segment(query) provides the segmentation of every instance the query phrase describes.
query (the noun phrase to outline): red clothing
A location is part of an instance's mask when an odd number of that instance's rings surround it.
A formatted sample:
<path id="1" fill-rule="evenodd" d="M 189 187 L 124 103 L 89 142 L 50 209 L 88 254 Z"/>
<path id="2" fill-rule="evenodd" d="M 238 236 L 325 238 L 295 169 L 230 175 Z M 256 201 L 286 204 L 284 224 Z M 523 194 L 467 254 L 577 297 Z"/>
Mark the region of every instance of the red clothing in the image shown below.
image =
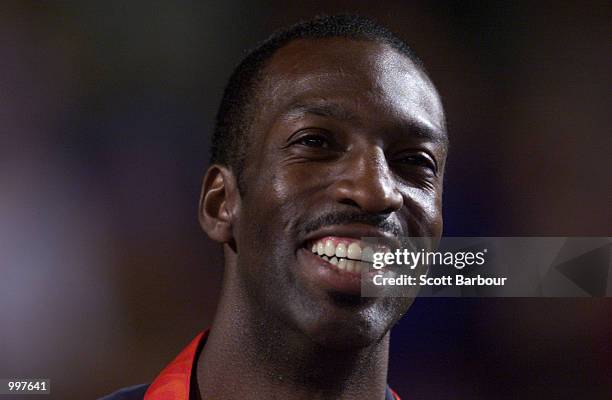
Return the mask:
<path id="1" fill-rule="evenodd" d="M 165 367 L 151 384 L 145 394 L 144 400 L 189 400 L 191 372 L 196 360 L 195 360 L 197 349 L 201 341 L 207 338 L 209 332 L 208 330 L 195 337 L 191 342 L 170 364 Z"/>
<path id="2" fill-rule="evenodd" d="M 165 367 L 149 387 L 144 396 L 144 400 L 189 400 L 190 386 L 190 381 L 194 364 L 195 364 L 197 351 L 202 342 L 206 340 L 209 332 L 208 330 L 195 337 L 191 342 L 170 364 Z M 390 389 L 388 389 L 387 398 L 394 400 L 400 400 L 399 396 Z"/>

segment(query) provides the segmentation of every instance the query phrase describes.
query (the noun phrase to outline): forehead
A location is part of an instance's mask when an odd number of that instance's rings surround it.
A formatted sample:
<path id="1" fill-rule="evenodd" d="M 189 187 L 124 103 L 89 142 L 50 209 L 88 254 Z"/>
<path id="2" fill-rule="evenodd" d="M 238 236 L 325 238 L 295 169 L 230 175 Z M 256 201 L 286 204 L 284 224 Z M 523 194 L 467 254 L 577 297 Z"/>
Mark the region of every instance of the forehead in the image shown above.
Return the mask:
<path id="1" fill-rule="evenodd" d="M 383 115 L 415 120 L 420 124 L 441 132 L 445 130 L 443 109 L 438 95 L 433 85 L 421 69 L 406 56 L 386 44 L 374 41 L 338 38 L 326 39 L 298 39 L 279 49 L 273 56 L 264 69 L 259 94 L 265 110 L 273 114 L 285 111 L 293 105 L 301 103 L 328 101 L 348 108 L 362 116 Z"/>

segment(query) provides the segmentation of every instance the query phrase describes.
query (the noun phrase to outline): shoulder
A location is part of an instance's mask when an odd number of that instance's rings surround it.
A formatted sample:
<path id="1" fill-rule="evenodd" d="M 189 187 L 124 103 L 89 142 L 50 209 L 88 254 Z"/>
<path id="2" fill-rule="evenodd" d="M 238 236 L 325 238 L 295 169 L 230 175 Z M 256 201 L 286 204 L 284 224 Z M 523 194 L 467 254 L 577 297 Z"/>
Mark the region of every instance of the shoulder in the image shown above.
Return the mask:
<path id="1" fill-rule="evenodd" d="M 142 384 L 134 386 L 127 387 L 99 399 L 100 400 L 143 400 L 144 396 L 149 384 Z"/>

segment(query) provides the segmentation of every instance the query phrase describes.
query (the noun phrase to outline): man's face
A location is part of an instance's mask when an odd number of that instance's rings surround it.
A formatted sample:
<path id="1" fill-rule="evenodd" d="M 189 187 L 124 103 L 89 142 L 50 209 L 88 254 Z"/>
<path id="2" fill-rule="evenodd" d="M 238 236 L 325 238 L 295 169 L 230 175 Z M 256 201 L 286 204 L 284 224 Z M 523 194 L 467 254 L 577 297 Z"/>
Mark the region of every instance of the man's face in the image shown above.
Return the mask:
<path id="1" fill-rule="evenodd" d="M 361 298 L 359 294 L 359 274 L 348 270 L 346 261 L 342 270 L 312 252 L 313 247 L 331 241 L 335 252 L 341 244 L 346 248 L 363 237 L 380 236 L 389 239 L 398 236 L 440 237 L 442 229 L 441 203 L 443 174 L 447 150 L 444 114 L 438 95 L 429 81 L 409 59 L 386 45 L 375 42 L 334 38 L 318 40 L 296 40 L 277 51 L 266 67 L 256 101 L 257 113 L 250 132 L 250 144 L 245 162 L 240 209 L 232 224 L 237 251 L 237 271 L 241 284 L 258 308 L 321 344 L 337 348 L 366 346 L 381 338 L 409 307 L 412 298 Z"/>

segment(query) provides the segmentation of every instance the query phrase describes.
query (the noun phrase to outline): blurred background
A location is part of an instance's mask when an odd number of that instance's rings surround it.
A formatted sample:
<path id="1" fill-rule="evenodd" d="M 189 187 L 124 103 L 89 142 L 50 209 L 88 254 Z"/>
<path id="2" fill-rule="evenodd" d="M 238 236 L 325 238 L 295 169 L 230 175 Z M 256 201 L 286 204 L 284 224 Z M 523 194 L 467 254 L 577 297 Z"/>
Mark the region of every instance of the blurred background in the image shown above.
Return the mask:
<path id="1" fill-rule="evenodd" d="M 278 28 L 321 13 L 356 12 L 379 20 L 408 41 L 423 60 L 444 99 L 452 145 L 445 186 L 445 235 L 474 236 L 552 235 L 567 236 L 610 236 L 612 195 L 610 108 L 611 35 L 609 2 L 493 2 L 437 1 L 389 2 L 301 2 L 288 7 L 286 2 L 129 1 L 79 2 L 5 1 L 0 6 L 0 377 L 51 377 L 52 399 L 93 399 L 128 385 L 149 382 L 197 333 L 211 324 L 222 275 L 221 249 L 208 240 L 198 226 L 196 212 L 201 180 L 207 165 L 209 137 L 224 84 L 246 50 Z M 612 393 L 612 299 L 431 299 L 419 299 L 393 332 L 389 382 L 407 399 L 605 399 Z"/>

